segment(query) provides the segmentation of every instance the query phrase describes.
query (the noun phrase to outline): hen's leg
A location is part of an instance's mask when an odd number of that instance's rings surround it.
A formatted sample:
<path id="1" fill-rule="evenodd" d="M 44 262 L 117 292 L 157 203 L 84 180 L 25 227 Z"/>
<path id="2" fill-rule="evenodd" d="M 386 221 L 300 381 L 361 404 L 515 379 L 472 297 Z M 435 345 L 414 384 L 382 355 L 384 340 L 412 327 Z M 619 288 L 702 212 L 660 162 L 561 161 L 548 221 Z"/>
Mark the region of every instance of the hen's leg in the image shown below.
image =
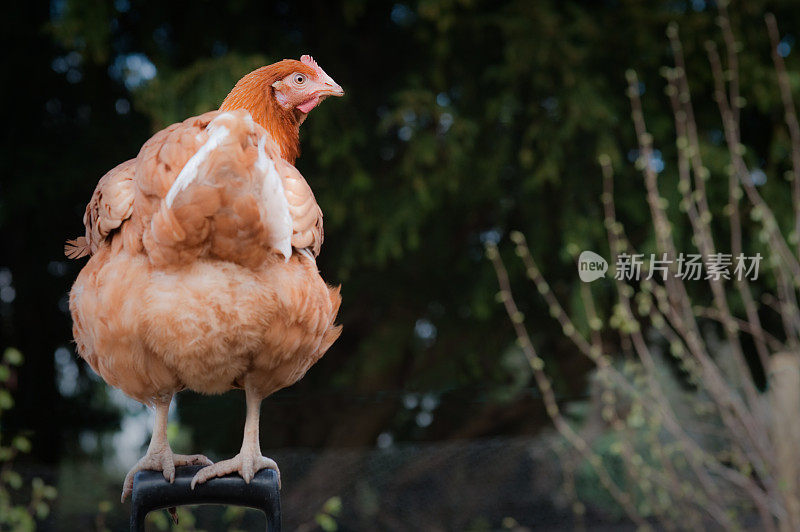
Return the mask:
<path id="1" fill-rule="evenodd" d="M 259 428 L 260 406 L 263 397 L 245 380 L 245 387 L 247 410 L 243 441 L 240 453 L 231 459 L 218 462 L 202 469 L 194 476 L 191 484 L 192 488 L 203 483 L 211 478 L 223 476 L 237 471 L 248 484 L 259 470 L 267 468 L 275 470 L 278 475 L 278 484 L 280 488 L 280 474 L 277 464 L 272 460 L 261 455 L 259 436 Z"/>
<path id="2" fill-rule="evenodd" d="M 153 432 L 147 452 L 127 474 L 124 483 L 121 499 L 123 503 L 133 490 L 133 480 L 136 473 L 142 470 L 149 470 L 162 471 L 165 479 L 172 483 L 175 477 L 175 467 L 183 465 L 209 465 L 213 463 L 204 455 L 185 455 L 173 454 L 167 438 L 167 422 L 169 406 L 171 401 L 171 397 L 165 401 L 156 403 L 155 408 L 155 420 Z"/>

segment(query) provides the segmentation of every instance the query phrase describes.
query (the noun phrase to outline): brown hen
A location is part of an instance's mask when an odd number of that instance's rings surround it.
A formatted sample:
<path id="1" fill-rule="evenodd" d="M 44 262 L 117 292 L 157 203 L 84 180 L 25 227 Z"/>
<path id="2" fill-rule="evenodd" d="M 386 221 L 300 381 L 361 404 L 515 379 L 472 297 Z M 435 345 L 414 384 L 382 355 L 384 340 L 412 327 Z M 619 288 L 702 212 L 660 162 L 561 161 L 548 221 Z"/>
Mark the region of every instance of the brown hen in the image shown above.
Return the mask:
<path id="1" fill-rule="evenodd" d="M 155 426 L 147 454 L 127 473 L 121 500 L 131 492 L 134 473 L 142 469 L 159 470 L 172 482 L 177 464 L 204 464 L 191 485 L 237 471 L 248 483 L 261 468 L 278 469 L 274 461 L 261 455 L 259 439 L 260 402 L 275 391 L 297 382 L 341 334 L 334 322 L 341 299 L 338 288 L 329 287 L 320 276 L 315 263 L 323 240 L 322 213 L 308 184 L 293 165 L 299 153 L 299 127 L 308 113 L 327 96 L 342 96 L 343 90 L 307 55 L 299 61 L 287 60 L 253 71 L 237 83 L 219 110 L 189 119 L 160 131 L 144 144 L 136 158 L 120 164 L 101 179 L 84 214 L 85 236 L 69 242 L 65 250 L 71 258 L 91 255 L 70 292 L 70 307 L 78 352 L 105 381 L 136 400 L 155 407 Z M 239 386 L 246 391 L 247 414 L 241 451 L 235 458 L 212 464 L 204 455 L 173 455 L 167 440 L 167 412 L 173 395 L 184 388 L 215 395 Z"/>

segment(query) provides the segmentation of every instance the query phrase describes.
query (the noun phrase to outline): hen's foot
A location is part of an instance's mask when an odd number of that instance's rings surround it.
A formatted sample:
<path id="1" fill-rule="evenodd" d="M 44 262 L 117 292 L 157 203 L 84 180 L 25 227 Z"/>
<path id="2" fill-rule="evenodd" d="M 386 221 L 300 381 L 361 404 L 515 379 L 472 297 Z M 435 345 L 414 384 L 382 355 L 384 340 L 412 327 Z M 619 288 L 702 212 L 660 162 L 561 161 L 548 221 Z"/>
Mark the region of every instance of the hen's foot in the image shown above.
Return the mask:
<path id="1" fill-rule="evenodd" d="M 210 465 L 214 463 L 204 455 L 189 455 L 173 454 L 169 448 L 157 451 L 150 451 L 142 458 L 137 463 L 127 474 L 123 486 L 121 501 L 123 502 L 132 493 L 134 476 L 138 471 L 147 470 L 162 471 L 164 477 L 168 482 L 173 483 L 175 476 L 175 467 L 189 465 Z"/>
<path id="2" fill-rule="evenodd" d="M 244 452 L 244 450 L 233 458 L 215 463 L 204 468 L 197 472 L 191 483 L 192 490 L 197 484 L 201 484 L 212 478 L 224 476 L 236 472 L 248 483 L 252 480 L 257 472 L 263 469 L 271 469 L 277 472 L 278 478 L 278 486 L 280 490 L 280 471 L 275 461 L 269 458 L 263 456 L 258 452 Z"/>

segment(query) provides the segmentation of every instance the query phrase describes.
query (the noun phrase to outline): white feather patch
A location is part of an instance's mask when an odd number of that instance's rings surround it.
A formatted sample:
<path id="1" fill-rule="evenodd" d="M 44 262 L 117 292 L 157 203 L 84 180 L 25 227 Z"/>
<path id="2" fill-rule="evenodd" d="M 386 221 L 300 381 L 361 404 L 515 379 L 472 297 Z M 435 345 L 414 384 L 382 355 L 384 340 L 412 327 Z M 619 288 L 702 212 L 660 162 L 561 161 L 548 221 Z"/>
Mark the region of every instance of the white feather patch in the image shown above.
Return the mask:
<path id="1" fill-rule="evenodd" d="M 257 159 L 255 163 L 255 169 L 263 175 L 262 195 L 265 214 L 265 224 L 275 238 L 273 244 L 284 257 L 287 263 L 292 253 L 291 240 L 293 229 L 293 224 L 281 178 L 276 169 L 275 164 L 266 154 L 266 134 L 259 139 Z"/>
<path id="2" fill-rule="evenodd" d="M 297 251 L 304 255 L 308 258 L 315 264 L 316 264 L 316 260 L 312 252 L 309 248 L 304 248 Z"/>
<path id="3" fill-rule="evenodd" d="M 175 198 L 180 192 L 184 190 L 197 178 L 200 165 L 206 160 L 211 152 L 218 147 L 229 133 L 229 129 L 225 127 L 214 123 L 219 119 L 228 116 L 228 113 L 220 115 L 210 122 L 207 128 L 209 135 L 208 139 L 187 162 L 173 183 L 166 197 L 166 204 L 170 208 Z"/>
<path id="4" fill-rule="evenodd" d="M 248 128 L 249 132 L 253 133 L 255 131 L 255 127 L 256 125 L 252 117 L 249 112 L 247 112 L 244 117 L 245 122 L 248 126 Z"/>

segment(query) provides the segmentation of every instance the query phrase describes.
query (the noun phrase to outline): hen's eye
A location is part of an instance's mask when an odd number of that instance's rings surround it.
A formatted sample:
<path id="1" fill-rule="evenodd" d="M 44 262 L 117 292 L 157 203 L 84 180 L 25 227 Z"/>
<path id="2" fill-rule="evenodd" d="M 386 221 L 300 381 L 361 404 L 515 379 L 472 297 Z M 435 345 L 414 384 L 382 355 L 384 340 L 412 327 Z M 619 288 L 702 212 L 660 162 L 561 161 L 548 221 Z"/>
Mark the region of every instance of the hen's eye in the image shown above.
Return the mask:
<path id="1" fill-rule="evenodd" d="M 294 82 L 299 85 L 299 84 L 303 84 L 306 80 L 305 76 L 301 75 L 302 74 L 297 74 L 294 79 Z"/>

